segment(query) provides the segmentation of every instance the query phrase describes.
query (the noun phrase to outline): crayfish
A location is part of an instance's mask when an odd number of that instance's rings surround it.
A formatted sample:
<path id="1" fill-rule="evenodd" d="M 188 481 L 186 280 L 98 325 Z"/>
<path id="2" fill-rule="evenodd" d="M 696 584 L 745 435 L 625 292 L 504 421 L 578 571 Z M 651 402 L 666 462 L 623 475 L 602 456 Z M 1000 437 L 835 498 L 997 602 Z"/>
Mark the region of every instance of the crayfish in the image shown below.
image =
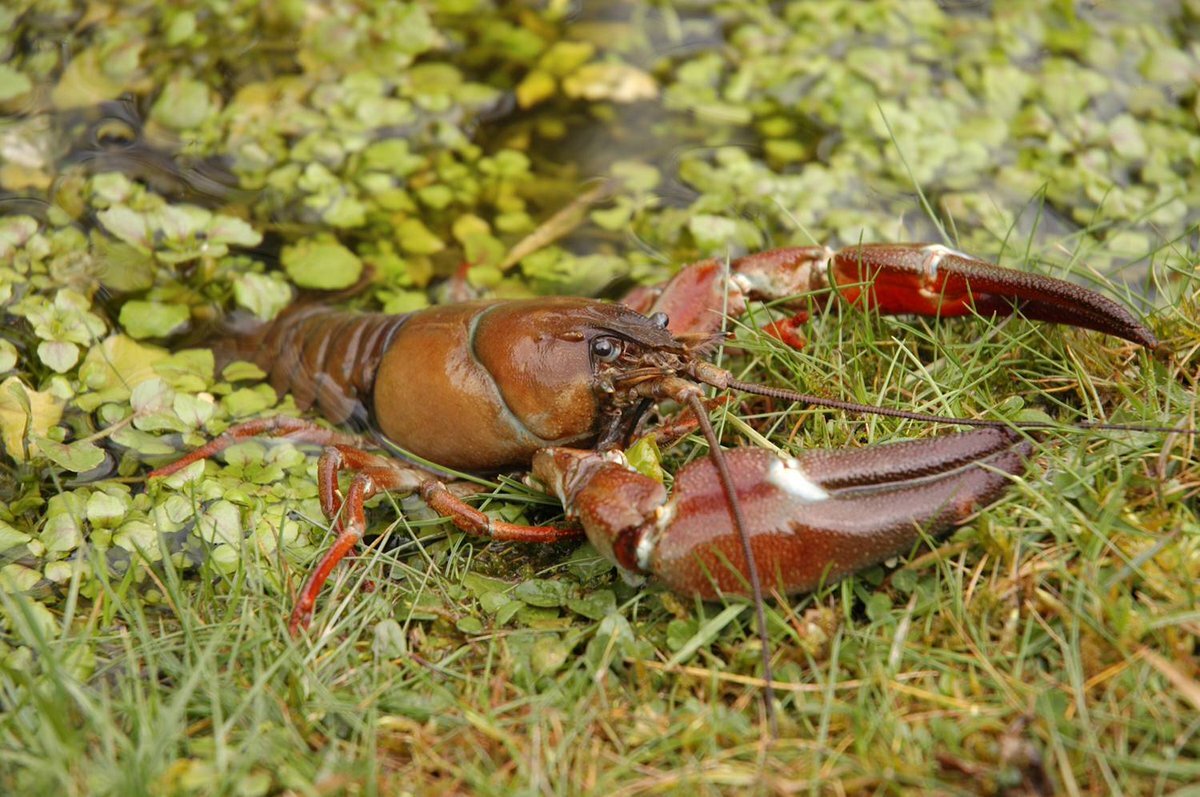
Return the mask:
<path id="1" fill-rule="evenodd" d="M 1027 318 L 1088 328 L 1161 351 L 1154 334 L 1119 303 L 1065 281 L 1001 268 L 937 245 L 858 245 L 838 251 L 817 247 L 772 250 L 725 263 L 710 260 L 687 267 L 660 290 L 639 290 L 622 304 L 575 298 L 467 302 L 400 315 L 355 314 L 298 304 L 270 323 L 216 345 L 221 359 L 249 359 L 264 368 L 277 392 L 291 392 L 301 410 L 314 406 L 335 425 L 356 416 L 368 416 L 379 433 L 404 451 L 451 469 L 489 471 L 531 467 L 534 480 L 559 499 L 577 526 L 519 526 L 490 518 L 450 492 L 436 472 L 366 450 L 360 438 L 293 418 L 267 418 L 241 424 L 150 477 L 167 475 L 243 439 L 267 434 L 324 446 L 318 466 L 319 498 L 337 537 L 305 582 L 290 618 L 292 633 L 307 625 L 322 586 L 334 566 L 358 544 L 365 531 L 364 502 L 382 491 L 414 493 L 464 531 L 502 541 L 546 542 L 583 534 L 624 572 L 653 575 L 678 592 L 707 599 L 733 594 L 756 596 L 762 633 L 762 588 L 799 593 L 910 550 L 923 534 L 941 534 L 1002 493 L 1030 453 L 1029 439 L 1001 423 L 866 407 L 882 414 L 984 427 L 967 432 L 848 451 L 819 450 L 785 458 L 761 449 L 741 448 L 722 453 L 707 418 L 704 387 L 742 391 L 813 404 L 862 410 L 858 405 L 749 384 L 700 358 L 720 339 L 724 316 L 741 313 L 750 299 L 798 309 L 808 295 L 824 295 L 883 313 L 937 316 L 1019 313 Z M 650 408 L 666 399 L 690 409 L 709 441 L 711 455 L 676 474 L 672 496 L 660 484 L 628 467 L 621 452 Z M 767 332 L 790 341 L 798 319 L 771 323 Z M 354 473 L 344 492 L 338 484 L 343 470 Z M 771 679 L 764 643 L 764 675 Z"/>

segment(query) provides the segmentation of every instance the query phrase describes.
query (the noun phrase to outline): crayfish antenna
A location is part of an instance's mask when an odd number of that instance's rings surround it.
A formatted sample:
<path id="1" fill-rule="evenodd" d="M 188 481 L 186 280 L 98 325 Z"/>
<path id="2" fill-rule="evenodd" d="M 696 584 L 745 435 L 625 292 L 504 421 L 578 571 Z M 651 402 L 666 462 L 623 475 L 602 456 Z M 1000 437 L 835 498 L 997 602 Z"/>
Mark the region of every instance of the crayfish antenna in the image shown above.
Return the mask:
<path id="1" fill-rule="evenodd" d="M 1007 421 L 937 415 L 834 399 L 735 379 L 731 373 L 711 364 L 699 362 L 693 364 L 688 374 L 697 381 L 710 386 L 830 409 L 931 423 L 938 423 L 981 428 L 1018 429 L 1027 431 L 1077 429 L 1093 431 L 1121 431 L 1200 436 L 1200 429 L 1149 425 L 1082 421 L 1075 424 L 1038 421 Z"/>
<path id="2" fill-rule="evenodd" d="M 703 434 L 709 446 L 711 459 L 717 470 L 737 534 L 741 542 L 747 567 L 746 577 L 750 585 L 755 609 L 757 630 L 760 639 L 763 676 L 765 683 L 763 693 L 765 714 L 771 738 L 778 738 L 778 723 L 776 718 L 770 646 L 766 622 L 765 605 L 761 582 L 746 523 L 733 479 L 700 395 L 698 391 L 688 393 L 686 397 L 687 404 L 696 417 Z"/>

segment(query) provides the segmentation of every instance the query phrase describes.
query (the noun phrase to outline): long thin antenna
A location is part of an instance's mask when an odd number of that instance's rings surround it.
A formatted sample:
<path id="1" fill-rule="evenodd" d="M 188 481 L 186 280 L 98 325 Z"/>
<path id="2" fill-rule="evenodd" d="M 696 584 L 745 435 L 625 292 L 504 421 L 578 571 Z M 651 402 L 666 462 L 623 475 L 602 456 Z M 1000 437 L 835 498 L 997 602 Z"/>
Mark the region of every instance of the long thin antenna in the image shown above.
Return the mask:
<path id="1" fill-rule="evenodd" d="M 762 396 L 846 411 L 934 423 L 940 423 L 965 426 L 1030 430 L 1074 428 L 1107 431 L 1122 431 L 1196 435 L 1200 434 L 1200 430 L 1196 429 L 1085 421 L 1072 424 L 1038 421 L 1005 421 L 935 415 L 904 410 L 863 404 L 801 393 L 785 389 L 745 382 L 729 376 L 717 386 Z"/>
<path id="2" fill-rule="evenodd" d="M 763 695 L 765 712 L 771 737 L 778 738 L 778 725 L 776 717 L 770 646 L 767 629 L 763 594 L 755 557 L 751 547 L 747 524 L 744 518 L 733 479 L 702 400 L 698 392 L 690 392 L 687 396 L 687 404 L 696 417 L 710 449 L 710 456 L 717 469 L 727 500 L 727 504 L 742 546 L 747 568 L 747 578 L 750 584 L 755 608 L 757 628 L 760 639 L 764 686 Z"/>

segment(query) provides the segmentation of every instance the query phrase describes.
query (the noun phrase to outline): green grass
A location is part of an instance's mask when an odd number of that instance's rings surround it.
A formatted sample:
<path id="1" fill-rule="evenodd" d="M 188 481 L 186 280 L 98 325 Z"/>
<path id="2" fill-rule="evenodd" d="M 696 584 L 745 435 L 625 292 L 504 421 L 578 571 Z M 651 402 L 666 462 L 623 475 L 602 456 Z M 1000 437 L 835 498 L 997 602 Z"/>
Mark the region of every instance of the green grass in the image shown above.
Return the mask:
<path id="1" fill-rule="evenodd" d="M 156 794 L 558 793 L 795 792 L 999 792 L 1046 777 L 1062 793 L 1166 793 L 1200 779 L 1196 671 L 1200 559 L 1194 437 L 1067 430 L 1042 437 L 1029 470 L 1002 499 L 940 546 L 769 609 L 779 699 L 780 739 L 764 738 L 751 611 L 690 602 L 655 588 L 630 589 L 586 552 L 472 543 L 426 520 L 407 523 L 388 499 L 372 514 L 379 540 L 331 579 L 308 636 L 289 640 L 284 623 L 302 569 L 248 544 L 233 570 L 182 574 L 167 564 L 148 577 L 158 605 L 130 577 L 105 579 L 94 602 L 70 589 L 51 611 L 18 593 L 0 592 L 10 624 L 0 686 L 0 783 L 7 793 Z M 1192 299 L 1159 312 L 1178 359 L 1168 365 L 1098 335 L 1013 321 L 928 323 L 845 313 L 814 320 L 807 350 L 791 353 L 754 334 L 729 362 L 752 376 L 855 400 L 947 414 L 1013 416 L 1019 406 L 1042 409 L 1067 422 L 1086 416 L 1139 423 L 1197 425 L 1190 382 L 1200 335 L 1192 285 L 1177 274 L 1171 290 Z M 858 445 L 937 433 L 926 424 L 781 407 L 754 399 L 729 410 L 785 448 Z M 487 575 L 499 574 L 526 603 L 502 623 L 495 595 L 507 590 Z M 668 461 L 702 453 L 702 442 L 686 441 Z M 517 503 L 509 511 L 546 517 L 549 511 Z"/>

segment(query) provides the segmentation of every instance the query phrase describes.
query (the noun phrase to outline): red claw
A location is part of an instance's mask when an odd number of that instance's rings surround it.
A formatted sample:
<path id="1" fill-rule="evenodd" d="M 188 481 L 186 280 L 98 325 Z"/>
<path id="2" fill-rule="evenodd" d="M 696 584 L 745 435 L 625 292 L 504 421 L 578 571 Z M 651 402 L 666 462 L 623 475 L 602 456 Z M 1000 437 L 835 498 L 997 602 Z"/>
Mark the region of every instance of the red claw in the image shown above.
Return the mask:
<path id="1" fill-rule="evenodd" d="M 1086 328 L 1117 336 L 1158 352 L 1162 349 L 1154 334 L 1119 303 L 1082 286 L 1051 277 L 1004 268 L 936 244 L 861 244 L 838 250 L 822 247 L 783 248 L 757 253 L 731 261 L 705 260 L 682 269 L 654 298 L 644 290 L 632 296 L 633 306 L 641 312 L 667 312 L 672 332 L 715 332 L 721 328 L 722 315 L 736 316 L 743 312 L 748 299 L 765 301 L 793 310 L 822 309 L 834 294 L 853 306 L 886 314 L 908 314 L 948 318 L 974 314 L 1007 316 L 1017 311 L 1026 318 Z M 768 335 L 777 333 L 782 322 L 793 330 L 799 325 L 793 319 L 768 325 Z M 793 345 L 799 338 L 790 331 L 777 337 Z"/>
<path id="2" fill-rule="evenodd" d="M 801 311 L 788 318 L 770 322 L 761 327 L 764 333 L 780 341 L 791 348 L 797 350 L 803 349 L 807 342 L 803 335 L 796 330 L 808 321 L 809 313 Z"/>
<path id="3" fill-rule="evenodd" d="M 1018 312 L 1032 320 L 1060 323 L 1107 333 L 1156 350 L 1161 346 L 1151 331 L 1120 304 L 1096 292 L 1059 279 L 1000 267 L 936 244 L 875 244 L 850 247 L 830 255 L 830 278 L 848 302 L 890 314 L 914 314 L 941 317 L 956 317 L 974 313 L 1004 315 Z"/>
<path id="4" fill-rule="evenodd" d="M 910 550 L 924 535 L 940 535 L 998 496 L 1022 470 L 1031 446 L 1010 431 L 982 429 L 966 433 L 849 451 L 817 450 L 786 459 L 760 449 L 743 448 L 725 452 L 748 527 L 752 551 L 767 584 L 787 595 L 804 592 Z M 593 544 L 628 571 L 653 575 L 675 591 L 710 599 L 726 594 L 748 594 L 745 559 L 739 538 L 730 526 L 727 502 L 711 460 L 696 461 L 677 474 L 671 499 L 654 480 L 635 474 L 612 456 L 577 450 L 551 449 L 535 458 L 534 474 L 561 498 L 570 515 L 578 518 Z"/>

